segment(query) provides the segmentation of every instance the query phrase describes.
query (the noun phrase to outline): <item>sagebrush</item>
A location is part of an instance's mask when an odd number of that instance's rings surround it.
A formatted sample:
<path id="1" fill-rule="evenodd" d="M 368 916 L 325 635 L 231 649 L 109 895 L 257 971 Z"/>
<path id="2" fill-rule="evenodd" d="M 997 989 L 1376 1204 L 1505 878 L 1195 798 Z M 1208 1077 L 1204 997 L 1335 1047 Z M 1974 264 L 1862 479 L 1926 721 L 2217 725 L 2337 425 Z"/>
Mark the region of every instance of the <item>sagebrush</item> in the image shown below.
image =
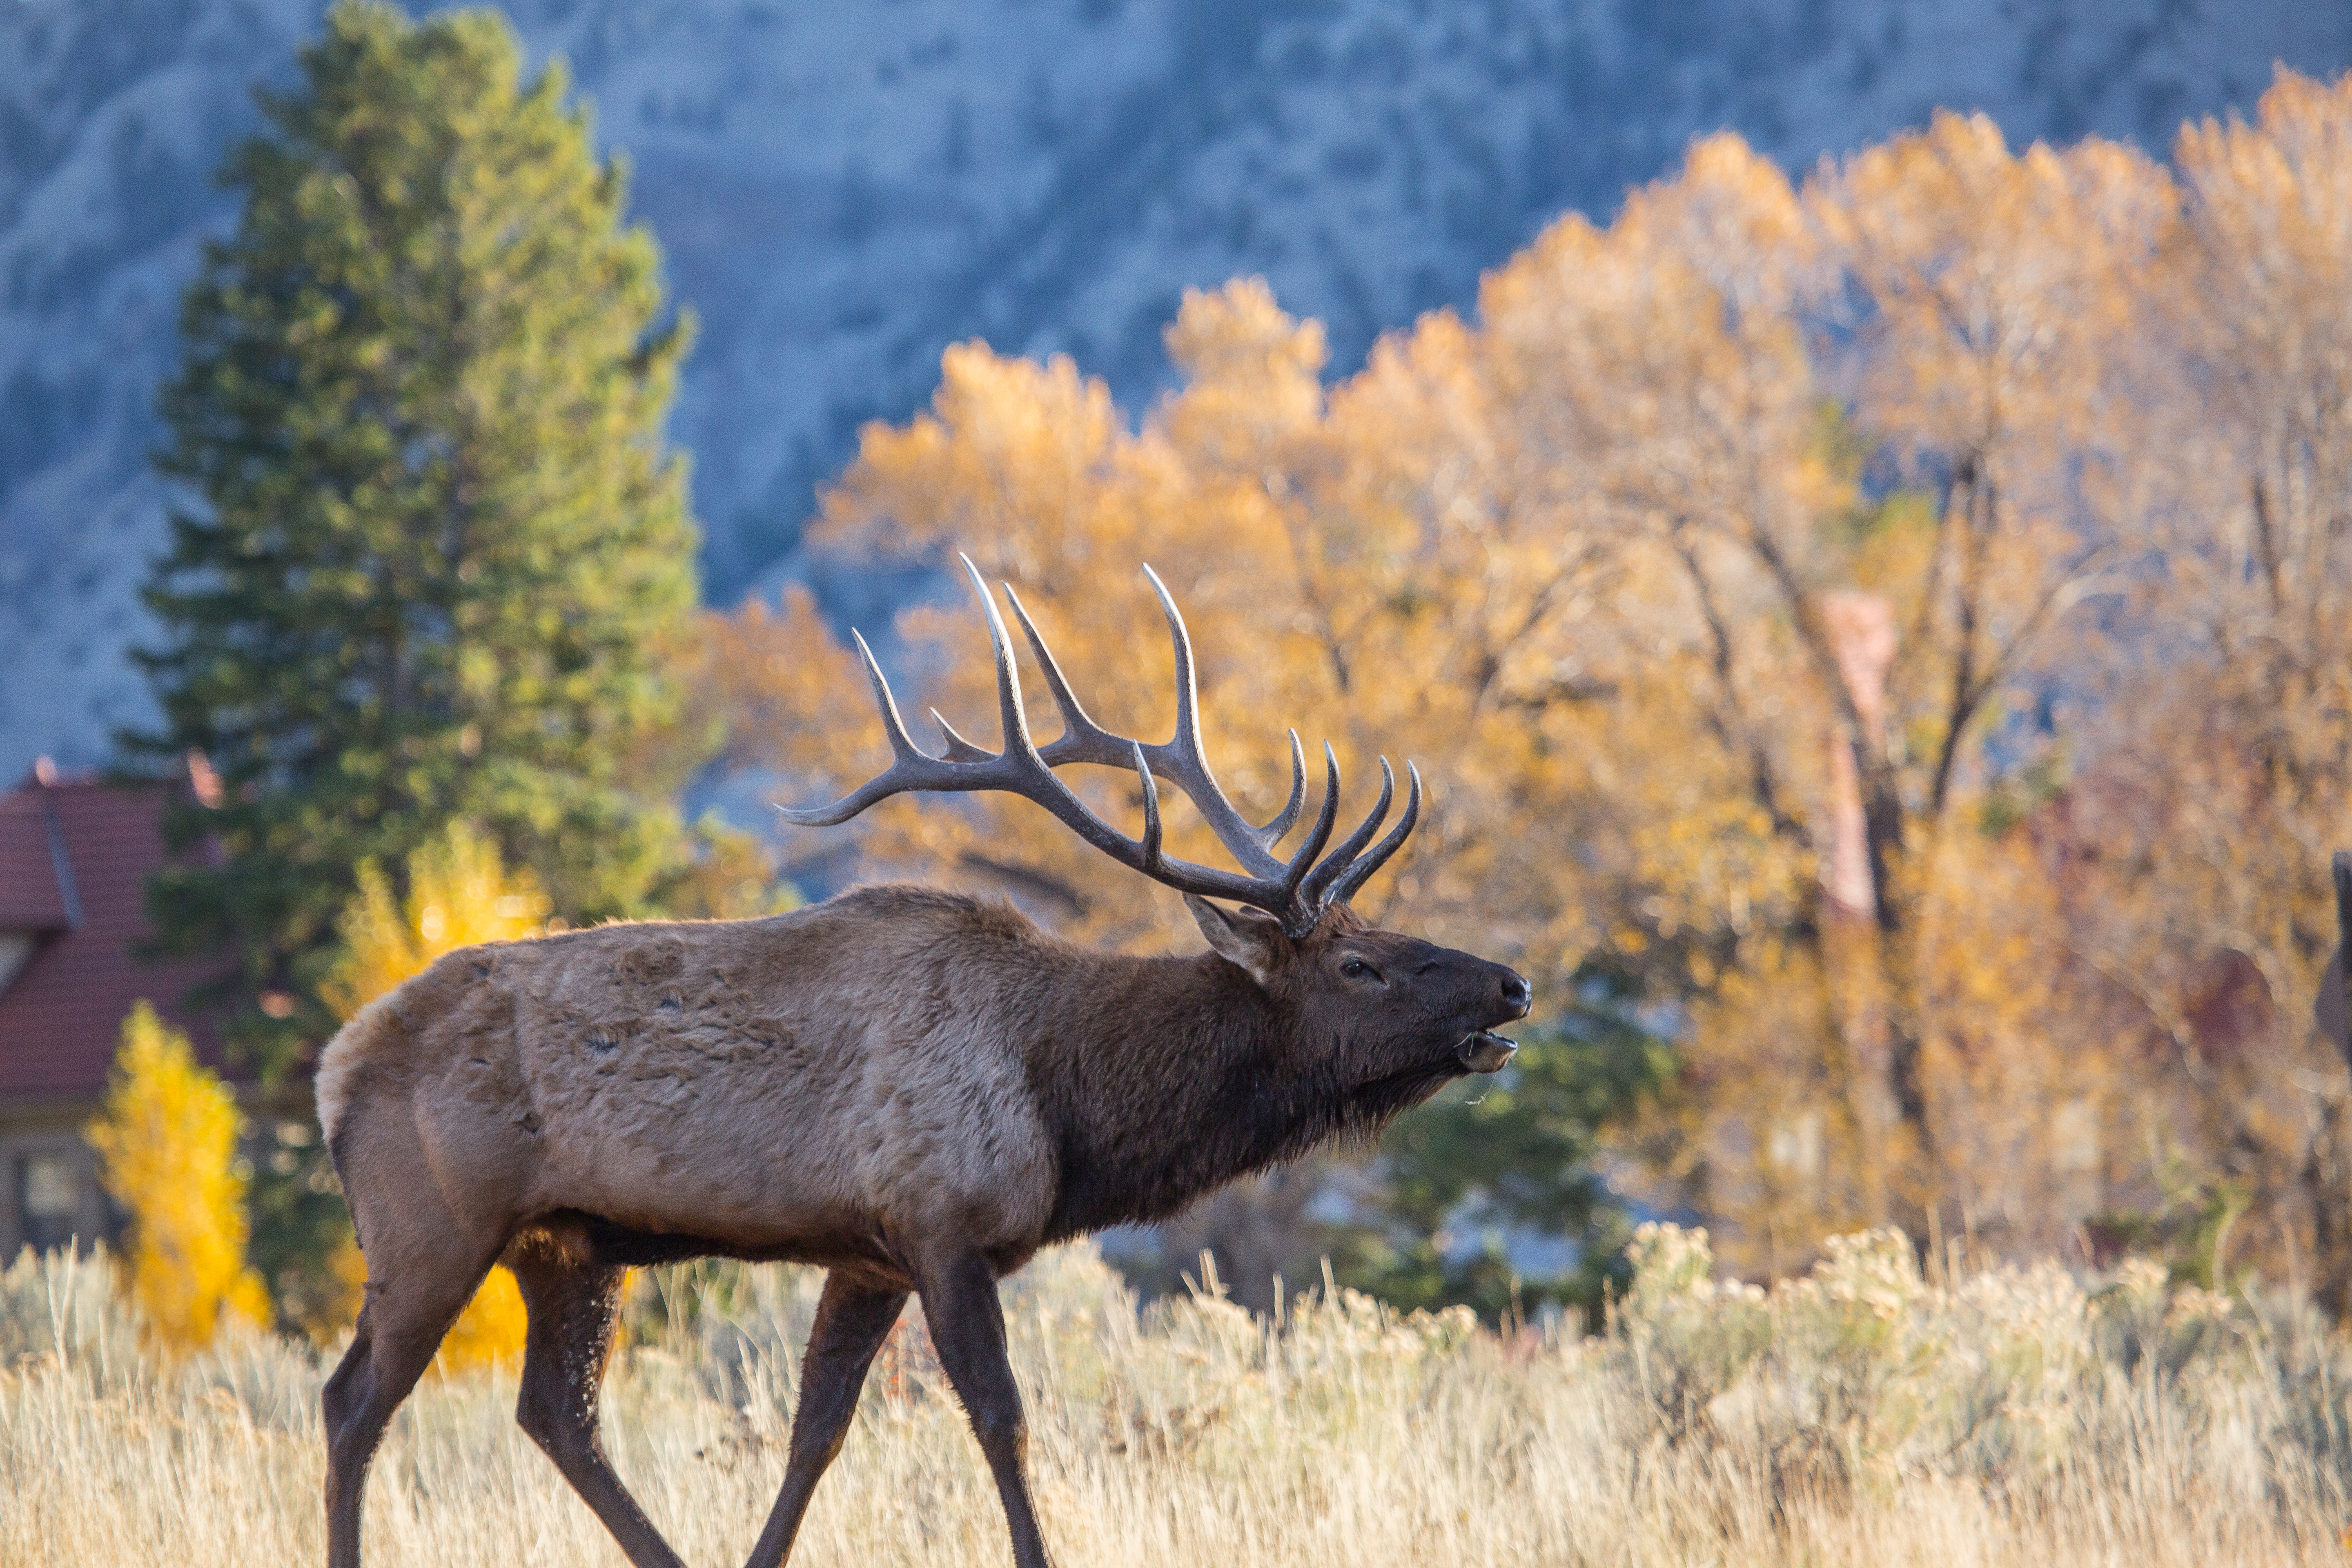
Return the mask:
<path id="1" fill-rule="evenodd" d="M 1714 1281 L 1704 1234 L 1646 1226 L 1634 1245 L 1635 1283 L 1597 1337 L 1558 1323 L 1497 1334 L 1464 1310 L 1401 1315 L 1351 1290 L 1309 1290 L 1273 1321 L 1250 1316 L 1209 1288 L 1143 1309 L 1087 1246 L 1049 1252 L 1007 1287 L 1010 1331 L 1034 1420 L 1040 1505 L 1067 1564 L 1709 1563 L 2340 1563 L 2347 1510 L 2347 1346 L 2307 1316 L 2261 1298 L 2173 1289 L 2145 1263 L 2085 1281 L 2049 1266 L 1923 1277 L 1906 1245 L 1885 1234 L 1843 1239 L 1811 1274 L 1770 1292 Z M 24 1258 L 0 1281 L 0 1562 L 88 1568 L 166 1560 L 180 1568 L 309 1561 L 320 1552 L 318 1353 L 283 1340 L 236 1331 L 196 1357 L 163 1360 L 109 1289 L 107 1261 Z M 817 1300 L 814 1273 L 701 1264 L 644 1281 L 606 1412 L 617 1465 L 690 1562 L 734 1562 L 749 1549 L 781 1474 L 799 1345 Z M 509 1373 L 432 1378 L 399 1416 L 369 1495 L 368 1549 L 374 1564 L 618 1563 L 609 1540 L 511 1421 Z M 1007 1556 L 996 1498 L 911 1316 L 877 1369 L 849 1445 L 820 1491 L 795 1561 L 808 1564 L 996 1564 Z"/>

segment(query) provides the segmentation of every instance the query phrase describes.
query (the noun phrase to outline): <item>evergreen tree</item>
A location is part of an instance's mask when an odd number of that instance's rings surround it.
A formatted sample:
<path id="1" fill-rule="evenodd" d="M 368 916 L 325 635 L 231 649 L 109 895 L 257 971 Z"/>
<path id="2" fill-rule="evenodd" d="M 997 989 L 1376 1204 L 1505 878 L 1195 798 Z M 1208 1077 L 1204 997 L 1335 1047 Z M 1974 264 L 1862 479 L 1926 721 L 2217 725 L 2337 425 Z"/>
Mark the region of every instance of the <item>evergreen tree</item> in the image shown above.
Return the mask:
<path id="1" fill-rule="evenodd" d="M 680 862 L 685 840 L 666 796 L 696 753 L 666 739 L 681 710 L 662 651 L 682 640 L 696 592 L 685 467 L 661 436 L 691 323 L 664 317 L 657 246 L 643 226 L 622 226 L 626 171 L 596 154 L 560 65 L 524 84 L 516 38 L 494 14 L 460 12 L 414 24 L 388 5 L 347 1 L 333 7 L 291 93 L 261 95 L 267 129 L 234 153 L 224 178 L 247 195 L 238 231 L 209 252 L 184 305 L 184 364 L 161 395 L 172 438 L 158 464 L 204 503 L 173 518 L 172 543 L 144 595 L 164 627 L 161 646 L 142 654 L 164 718 L 156 731 L 123 737 L 133 754 L 171 758 L 201 747 L 222 780 L 217 807 L 184 806 L 166 826 L 177 844 L 208 836 L 224 853 L 157 877 L 149 900 L 163 944 L 181 951 L 233 948 L 248 997 L 236 1032 L 266 1066 L 282 1066 L 333 1022 L 315 994 L 362 861 L 395 867 L 458 816 L 478 824 L 574 920 L 637 910 Z"/>

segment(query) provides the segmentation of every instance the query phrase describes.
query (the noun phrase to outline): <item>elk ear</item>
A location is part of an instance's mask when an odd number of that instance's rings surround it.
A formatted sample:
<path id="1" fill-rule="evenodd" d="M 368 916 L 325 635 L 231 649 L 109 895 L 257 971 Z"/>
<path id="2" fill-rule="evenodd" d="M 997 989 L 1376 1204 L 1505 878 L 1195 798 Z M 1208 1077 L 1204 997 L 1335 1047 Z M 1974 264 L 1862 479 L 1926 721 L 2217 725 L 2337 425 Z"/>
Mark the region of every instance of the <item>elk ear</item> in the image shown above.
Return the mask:
<path id="1" fill-rule="evenodd" d="M 1188 892 L 1183 899 L 1210 947 L 1222 957 L 1244 970 L 1263 987 L 1269 983 L 1283 938 L 1279 923 L 1270 916 L 1253 909 L 1243 908 L 1228 910 Z"/>

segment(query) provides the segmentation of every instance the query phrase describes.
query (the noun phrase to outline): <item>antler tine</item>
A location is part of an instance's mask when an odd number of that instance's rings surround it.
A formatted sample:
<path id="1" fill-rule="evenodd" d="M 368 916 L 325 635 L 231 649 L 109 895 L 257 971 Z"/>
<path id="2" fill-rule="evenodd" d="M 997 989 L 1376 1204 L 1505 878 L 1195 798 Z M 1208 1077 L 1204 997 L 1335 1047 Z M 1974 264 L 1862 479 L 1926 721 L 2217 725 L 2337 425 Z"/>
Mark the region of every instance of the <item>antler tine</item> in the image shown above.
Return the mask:
<path id="1" fill-rule="evenodd" d="M 993 760 L 994 755 L 962 737 L 935 707 L 929 710 L 931 718 L 941 732 L 945 745 L 945 760 L 953 763 L 980 763 Z"/>
<path id="2" fill-rule="evenodd" d="M 1064 734 L 1040 751 L 1049 765 L 1081 762 L 1120 765 L 1129 761 L 1119 738 L 1102 729 L 1086 711 L 1012 584 L 1008 581 L 1001 585 L 1035 656 L 1063 721 Z"/>
<path id="3" fill-rule="evenodd" d="M 1305 782 L 1304 752 L 1296 728 L 1288 731 L 1293 774 L 1289 795 L 1284 807 L 1264 826 L 1255 830 L 1263 843 L 1270 849 L 1285 837 L 1296 822 L 1304 802 Z"/>
<path id="4" fill-rule="evenodd" d="M 981 602 L 991 640 L 999 697 L 1004 757 L 1036 755 L 1031 740 L 1017 668 L 1003 623 L 994 599 L 969 555 L 958 552 Z"/>
<path id="5" fill-rule="evenodd" d="M 1312 931 L 1321 913 L 1297 891 L 1310 873 L 1335 827 L 1341 780 L 1335 752 L 1328 742 L 1324 745 L 1328 779 L 1317 823 L 1283 868 L 1280 885 L 1284 905 L 1277 910 L 1286 933 L 1294 937 L 1303 937 Z"/>
<path id="6" fill-rule="evenodd" d="M 1393 799 L 1393 773 L 1386 757 L 1381 757 L 1381 785 L 1379 796 L 1370 813 L 1340 845 L 1307 875 L 1301 888 L 1302 902 L 1319 914 L 1328 903 L 1324 890 L 1346 870 L 1371 840 L 1386 816 Z"/>
<path id="7" fill-rule="evenodd" d="M 1410 788 L 1405 810 L 1389 834 L 1367 855 L 1339 874 L 1327 894 L 1326 904 L 1346 901 L 1371 875 L 1375 874 L 1402 846 L 1417 823 L 1423 795 L 1422 780 L 1415 764 L 1408 761 Z"/>
<path id="8" fill-rule="evenodd" d="M 1145 823 L 1143 836 L 1139 842 L 1143 869 L 1148 875 L 1160 876 L 1163 867 L 1161 851 L 1162 826 L 1156 784 L 1139 742 L 1129 741 L 1132 761 L 1141 786 Z"/>
<path id="9" fill-rule="evenodd" d="M 1234 808 L 1208 764 L 1201 734 L 1195 660 L 1187 627 L 1173 597 L 1158 574 L 1147 563 L 1141 568 L 1159 601 L 1169 626 L 1174 658 L 1177 712 L 1176 732 L 1169 742 L 1147 749 L 1159 773 L 1178 784 L 1191 799 L 1216 837 L 1241 864 L 1258 875 L 1282 874 L 1287 868 L 1270 852 L 1270 839 Z"/>
<path id="10" fill-rule="evenodd" d="M 1141 569 L 1156 595 L 1171 628 L 1174 658 L 1174 671 L 1178 708 L 1176 742 L 1181 747 L 1189 737 L 1192 754 L 1200 755 L 1195 663 L 1187 628 L 1174 600 L 1156 571 L 1147 562 Z"/>
<path id="11" fill-rule="evenodd" d="M 874 692 L 888 741 L 897 758 L 903 760 L 929 759 L 914 743 L 906 727 L 887 679 L 861 633 L 853 627 L 852 637 L 864 670 Z"/>
<path id="12" fill-rule="evenodd" d="M 853 628 L 853 640 L 872 688 L 895 761 L 886 772 L 829 806 L 812 808 L 775 807 L 786 821 L 801 826 L 829 826 L 846 821 L 885 797 L 909 788 L 940 787 L 927 781 L 937 777 L 933 770 L 942 764 L 916 747 L 906 729 L 887 681 L 862 635 Z"/>

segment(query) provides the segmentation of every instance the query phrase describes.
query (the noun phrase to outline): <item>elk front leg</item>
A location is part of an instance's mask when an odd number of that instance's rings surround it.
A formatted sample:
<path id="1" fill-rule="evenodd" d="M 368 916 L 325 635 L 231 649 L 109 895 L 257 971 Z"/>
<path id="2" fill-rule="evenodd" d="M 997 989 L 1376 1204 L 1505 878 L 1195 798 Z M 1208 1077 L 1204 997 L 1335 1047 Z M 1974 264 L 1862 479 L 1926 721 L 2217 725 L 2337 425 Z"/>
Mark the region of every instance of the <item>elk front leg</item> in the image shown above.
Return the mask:
<path id="1" fill-rule="evenodd" d="M 746 1568 L 780 1568 L 786 1559 L 815 1486 L 842 1447 L 870 1364 L 901 1312 L 908 1292 L 852 1284 L 838 1270 L 828 1276 L 802 1366 L 800 1392 L 792 1426 L 788 1467 L 780 1493 Z"/>
<path id="2" fill-rule="evenodd" d="M 1009 1363 L 1003 1321 L 993 1270 L 979 1254 L 965 1253 L 924 1261 L 918 1270 L 919 1290 L 933 1343 L 995 1479 L 1010 1531 L 1016 1568 L 1051 1568 L 1034 1517 L 1026 1472 L 1027 1433 L 1020 1394 Z"/>
<path id="3" fill-rule="evenodd" d="M 636 1568 L 684 1568 L 680 1559 L 672 1552 L 609 1465 L 597 1432 L 599 1394 L 614 1343 L 623 1269 L 605 1266 L 576 1266 L 536 1253 L 524 1253 L 510 1261 L 529 1313 L 524 1365 L 517 1409 L 518 1421 L 602 1521 Z"/>

